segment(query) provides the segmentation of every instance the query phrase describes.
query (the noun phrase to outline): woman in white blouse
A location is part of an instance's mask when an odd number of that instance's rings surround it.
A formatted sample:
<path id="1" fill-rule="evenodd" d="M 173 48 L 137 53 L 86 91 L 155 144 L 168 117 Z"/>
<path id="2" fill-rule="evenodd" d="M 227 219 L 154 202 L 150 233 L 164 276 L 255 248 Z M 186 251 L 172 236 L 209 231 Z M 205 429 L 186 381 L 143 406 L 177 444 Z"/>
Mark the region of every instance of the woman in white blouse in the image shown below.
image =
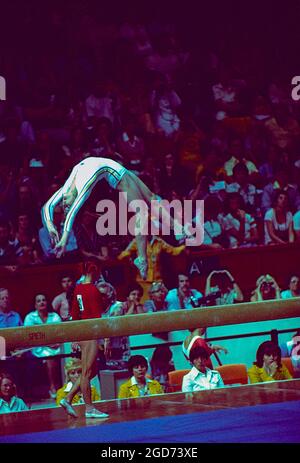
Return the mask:
<path id="1" fill-rule="evenodd" d="M 212 370 L 207 367 L 207 363 L 209 359 L 209 355 L 206 349 L 202 347 L 196 347 L 191 350 L 190 356 L 189 358 L 193 366 L 189 373 L 183 377 L 182 392 L 193 392 L 208 389 L 213 389 L 224 386 L 222 378 L 219 372 Z"/>

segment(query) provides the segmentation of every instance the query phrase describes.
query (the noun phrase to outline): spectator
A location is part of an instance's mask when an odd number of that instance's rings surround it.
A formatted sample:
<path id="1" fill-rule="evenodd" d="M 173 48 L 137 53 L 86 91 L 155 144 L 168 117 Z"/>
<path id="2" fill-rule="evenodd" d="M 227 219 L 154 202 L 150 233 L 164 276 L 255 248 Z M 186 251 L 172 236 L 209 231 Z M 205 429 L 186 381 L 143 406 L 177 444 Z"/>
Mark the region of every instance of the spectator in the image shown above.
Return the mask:
<path id="1" fill-rule="evenodd" d="M 23 251 L 21 246 L 17 243 L 10 243 L 10 236 L 11 230 L 10 226 L 8 222 L 0 218 L 0 265 L 16 265 L 21 263 L 21 259 L 23 255 Z"/>
<path id="2" fill-rule="evenodd" d="M 279 103 L 281 104 L 274 105 L 274 116 L 270 118 L 265 122 L 265 126 L 271 137 L 272 143 L 281 148 L 285 149 L 293 146 L 296 141 L 299 137 L 300 132 L 299 125 L 297 121 L 289 112 L 288 106 L 285 104 Z"/>
<path id="3" fill-rule="evenodd" d="M 135 398 L 164 393 L 162 387 L 158 381 L 149 379 L 146 375 L 148 368 L 148 362 L 146 358 L 141 355 L 135 355 L 130 357 L 128 361 L 128 370 L 131 377 L 129 380 L 121 385 L 119 390 L 118 397 L 119 399 L 130 398 Z"/>
<path id="4" fill-rule="evenodd" d="M 224 229 L 224 219 L 222 213 L 222 203 L 217 197 L 213 196 L 208 196 L 205 200 L 205 211 L 204 234 L 204 239 L 200 249 L 223 249 L 229 247 L 229 240 L 226 233 Z M 198 218 L 196 216 L 195 220 L 197 224 Z"/>
<path id="5" fill-rule="evenodd" d="M 56 400 L 56 404 L 59 405 L 61 400 L 65 398 L 70 391 L 72 387 L 81 375 L 82 371 L 81 360 L 76 358 L 72 358 L 66 361 L 64 369 L 66 377 L 66 383 L 57 391 Z M 84 403 L 81 391 L 80 392 L 80 388 L 74 396 L 72 400 L 72 404 L 77 404 Z M 92 402 L 100 400 L 100 397 L 95 387 L 91 385 L 91 390 Z"/>
<path id="6" fill-rule="evenodd" d="M 300 297 L 300 281 L 299 276 L 295 275 L 292 275 L 289 282 L 289 289 L 285 290 L 281 292 L 281 298 L 283 299 L 287 299 L 296 297 Z"/>
<path id="7" fill-rule="evenodd" d="M 55 398 L 57 389 L 60 382 L 59 377 L 59 368 L 58 359 L 56 358 L 47 359 L 47 357 L 58 355 L 62 352 L 59 344 L 49 346 L 41 346 L 33 348 L 29 357 L 31 356 L 44 359 L 47 367 L 48 378 L 49 382 L 49 394 L 51 398 Z M 27 314 L 24 320 L 24 326 L 31 326 L 48 324 L 61 323 L 61 319 L 59 315 L 50 311 L 47 299 L 44 294 L 36 294 L 34 301 L 34 306 L 35 310 Z"/>
<path id="8" fill-rule="evenodd" d="M 19 314 L 11 309 L 12 305 L 11 302 L 11 298 L 8 289 L 4 288 L 0 288 L 0 328 L 8 328 L 22 326 L 23 323 Z"/>
<path id="9" fill-rule="evenodd" d="M 52 307 L 54 311 L 58 313 L 62 320 L 63 321 L 69 321 L 71 316 L 70 311 L 70 306 L 68 298 L 68 295 L 74 286 L 74 280 L 72 276 L 68 274 L 62 274 L 60 280 L 61 285 L 63 292 L 59 294 L 53 299 L 52 303 Z"/>
<path id="10" fill-rule="evenodd" d="M 145 154 L 145 148 L 143 139 L 138 135 L 137 131 L 137 127 L 135 122 L 133 118 L 128 118 L 126 122 L 123 125 L 124 129 L 117 143 L 118 152 L 122 155 L 126 167 L 131 170 L 137 175 L 142 171 L 142 167 Z"/>
<path id="11" fill-rule="evenodd" d="M 224 305 L 233 304 L 236 302 L 242 302 L 244 298 L 243 294 L 240 288 L 229 271 L 225 270 L 220 270 L 218 271 L 212 271 L 207 278 L 206 285 L 205 293 L 206 297 L 210 295 L 214 297 L 216 301 L 216 305 Z"/>
<path id="12" fill-rule="evenodd" d="M 261 202 L 261 208 L 264 215 L 272 206 L 277 196 L 277 190 L 283 190 L 287 195 L 289 200 L 289 204 L 293 212 L 300 209 L 300 195 L 299 190 L 296 185 L 290 183 L 290 177 L 289 172 L 285 169 L 279 166 L 275 173 L 275 178 L 269 183 L 264 187 Z"/>
<path id="13" fill-rule="evenodd" d="M 183 309 L 191 309 L 199 306 L 198 302 L 202 297 L 202 293 L 195 289 L 191 289 L 190 285 L 190 281 L 188 276 L 184 274 L 178 274 L 178 288 L 175 288 L 169 291 L 166 297 L 166 301 L 168 306 L 168 311 Z"/>
<path id="14" fill-rule="evenodd" d="M 202 347 L 196 347 L 190 351 L 189 359 L 193 366 L 189 373 L 183 377 L 182 388 L 182 392 L 193 392 L 202 390 L 207 389 L 213 389 L 225 386 L 223 382 L 220 373 L 207 367 L 207 363 L 209 359 L 209 355 L 206 349 Z"/>
<path id="15" fill-rule="evenodd" d="M 189 190 L 189 175 L 185 168 L 177 163 L 175 156 L 171 153 L 167 153 L 164 157 L 161 165 L 159 177 L 159 187 L 162 197 L 170 200 L 174 191 L 180 196 L 186 195 Z"/>
<path id="16" fill-rule="evenodd" d="M 151 285 L 148 292 L 150 298 L 144 302 L 144 312 L 154 312 L 163 311 L 168 309 L 168 305 L 166 301 L 166 297 L 168 293 L 168 290 L 164 284 L 162 280 L 154 281 Z"/>
<path id="17" fill-rule="evenodd" d="M 152 282 L 156 280 L 160 280 L 162 278 L 161 271 L 161 258 L 164 252 L 165 253 L 173 256 L 177 256 L 185 250 L 185 245 L 174 247 L 167 243 L 159 237 L 154 235 L 150 237 L 147 241 L 147 247 L 146 251 L 147 257 L 148 269 L 147 273 L 146 280 L 142 279 L 138 272 L 136 279 L 143 289 L 145 295 L 147 293 L 149 288 Z M 138 251 L 136 239 L 134 239 L 122 253 L 118 257 L 119 261 L 127 257 L 136 256 Z"/>
<path id="18" fill-rule="evenodd" d="M 174 366 L 174 362 L 172 357 L 172 353 L 171 349 L 167 346 L 162 344 L 155 348 L 152 357 L 150 361 L 151 371 L 151 377 L 160 383 L 162 387 L 164 392 L 168 392 L 168 385 L 169 387 L 168 378 L 168 373 L 175 370 Z"/>
<path id="19" fill-rule="evenodd" d="M 226 192 L 229 193 L 239 193 L 242 198 L 244 202 L 246 211 L 253 214 L 256 210 L 255 207 L 257 204 L 257 191 L 255 186 L 249 182 L 249 172 L 247 166 L 243 163 L 239 162 L 233 169 L 233 178 L 234 182 L 227 185 Z"/>
<path id="20" fill-rule="evenodd" d="M 292 379 L 292 377 L 288 370 L 285 366 L 281 364 L 281 351 L 278 345 L 270 341 L 266 341 L 259 345 L 256 355 L 256 360 L 251 368 L 248 369 L 248 374 L 250 383 L 255 383 L 281 380 Z"/>
<path id="21" fill-rule="evenodd" d="M 223 220 L 223 225 L 228 235 L 231 248 L 250 246 L 257 244 L 258 240 L 258 233 L 256 223 L 253 217 L 249 214 L 245 212 L 244 208 L 243 199 L 239 193 L 230 193 L 227 198 L 225 208 L 227 212 Z"/>
<path id="22" fill-rule="evenodd" d="M 165 78 L 161 77 L 157 81 L 155 88 L 151 93 L 150 98 L 151 105 L 153 113 L 154 121 L 158 134 L 159 133 L 167 137 L 172 137 L 178 133 L 180 126 L 180 120 L 178 116 L 177 111 L 181 104 L 181 100 L 176 92 L 166 80 Z"/>
<path id="23" fill-rule="evenodd" d="M 141 303 L 141 299 L 143 295 L 143 290 L 141 286 L 137 284 L 132 284 L 128 289 L 127 295 L 128 293 L 127 299 L 122 305 L 122 310 L 124 315 L 128 315 L 135 314 L 144 313 L 144 309 L 142 304 Z"/>
<path id="24" fill-rule="evenodd" d="M 28 406 L 24 402 L 22 399 L 17 396 L 16 386 L 12 377 L 9 374 L 3 373 L 0 376 L 0 414 L 17 412 L 24 411 L 28 410 Z"/>
<path id="25" fill-rule="evenodd" d="M 291 357 L 291 359 L 294 371 L 294 378 L 300 378 L 300 358 L 299 354 L 300 338 L 300 329 L 298 329 L 294 335 L 293 334 L 292 339 L 286 342 L 279 347 L 281 347 L 281 351 L 282 357 Z"/>
<path id="26" fill-rule="evenodd" d="M 46 227 L 44 225 L 39 231 L 39 240 L 44 254 L 44 258 L 47 260 L 57 259 L 56 258 L 50 235 Z M 54 209 L 53 218 L 53 222 L 56 228 L 62 233 L 63 226 L 63 222 L 64 214 L 62 206 L 56 206 Z M 77 250 L 78 248 L 76 239 L 73 230 L 71 230 L 68 238 L 66 248 L 66 252 L 67 256 L 76 255 Z"/>
<path id="27" fill-rule="evenodd" d="M 38 243 L 37 234 L 32 228 L 30 222 L 29 215 L 20 213 L 17 218 L 17 229 L 15 234 L 15 238 L 13 242 L 15 246 L 21 246 L 22 250 L 22 256 L 19 261 L 24 265 L 38 264 L 41 263 L 40 254 L 40 249 Z"/>
<path id="28" fill-rule="evenodd" d="M 251 302 L 274 299 L 280 299 L 280 289 L 277 283 L 271 275 L 267 274 L 266 275 L 262 275 L 258 278 L 256 283 L 256 287 L 251 296 Z"/>
<path id="29" fill-rule="evenodd" d="M 292 214 L 289 209 L 288 200 L 288 196 L 286 192 L 282 190 L 277 190 L 274 200 L 273 207 L 266 212 L 264 220 L 265 238 L 265 244 L 282 244 L 294 242 L 293 223 L 293 218 Z"/>
<path id="30" fill-rule="evenodd" d="M 254 163 L 244 157 L 244 150 L 243 141 L 240 137 L 235 137 L 231 139 L 229 144 L 228 155 L 228 160 L 225 162 L 223 167 L 227 176 L 228 177 L 232 177 L 233 173 L 233 168 L 239 163 L 244 163 L 248 170 L 249 175 L 253 174 L 258 172 L 258 171 Z"/>

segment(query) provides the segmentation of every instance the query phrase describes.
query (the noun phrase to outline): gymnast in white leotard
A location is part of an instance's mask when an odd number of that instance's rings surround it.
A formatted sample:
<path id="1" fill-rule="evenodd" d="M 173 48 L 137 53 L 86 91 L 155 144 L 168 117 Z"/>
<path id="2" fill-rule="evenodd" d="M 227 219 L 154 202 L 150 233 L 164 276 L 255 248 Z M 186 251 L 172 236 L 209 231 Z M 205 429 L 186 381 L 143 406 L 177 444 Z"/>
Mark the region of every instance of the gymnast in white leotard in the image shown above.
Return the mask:
<path id="1" fill-rule="evenodd" d="M 65 183 L 45 204 L 42 209 L 42 216 L 43 222 L 49 233 L 55 249 L 56 256 L 59 257 L 64 253 L 67 240 L 77 214 L 83 204 L 88 198 L 97 182 L 104 178 L 112 188 L 127 193 L 127 201 L 130 202 L 138 199 L 143 200 L 148 204 L 156 197 L 142 181 L 133 173 L 115 161 L 110 159 L 98 157 L 88 157 L 75 166 Z M 142 278 L 146 279 L 147 271 L 147 258 L 146 254 L 147 240 L 147 236 L 142 234 L 137 234 L 136 238 L 138 250 L 138 256 L 134 262 L 141 274 Z M 59 202 L 63 203 L 65 214 L 62 236 L 60 238 L 53 222 L 53 216 L 54 208 Z"/>

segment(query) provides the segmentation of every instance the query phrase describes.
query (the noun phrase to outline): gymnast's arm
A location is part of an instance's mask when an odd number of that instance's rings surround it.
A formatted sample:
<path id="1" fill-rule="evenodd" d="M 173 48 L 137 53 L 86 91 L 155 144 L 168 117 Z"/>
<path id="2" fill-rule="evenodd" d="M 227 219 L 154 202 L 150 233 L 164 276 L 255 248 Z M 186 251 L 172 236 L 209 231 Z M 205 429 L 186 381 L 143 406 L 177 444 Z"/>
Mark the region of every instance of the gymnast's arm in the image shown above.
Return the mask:
<path id="1" fill-rule="evenodd" d="M 90 195 L 92 188 L 90 187 L 85 190 L 80 192 L 79 192 L 72 205 L 66 216 L 65 221 L 63 227 L 63 231 L 61 239 L 57 244 L 55 248 L 56 249 L 57 257 L 60 257 L 64 252 L 67 241 L 75 219 L 77 214 L 84 203 Z"/>
<path id="2" fill-rule="evenodd" d="M 53 215 L 54 209 L 57 204 L 62 201 L 63 193 L 63 187 L 62 187 L 53 194 L 43 207 L 41 212 L 43 224 L 48 231 L 52 242 L 53 242 L 57 243 L 59 239 L 59 235 L 57 230 L 53 222 Z"/>

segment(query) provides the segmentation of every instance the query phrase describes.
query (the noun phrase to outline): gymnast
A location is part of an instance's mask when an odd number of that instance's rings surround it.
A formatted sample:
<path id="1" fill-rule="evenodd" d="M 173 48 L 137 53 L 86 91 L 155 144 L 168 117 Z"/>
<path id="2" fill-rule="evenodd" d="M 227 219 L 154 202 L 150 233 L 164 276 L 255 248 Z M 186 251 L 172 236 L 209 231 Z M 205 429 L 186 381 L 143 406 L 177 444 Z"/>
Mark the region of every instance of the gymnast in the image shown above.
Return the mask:
<path id="1" fill-rule="evenodd" d="M 57 191 L 52 196 L 45 204 L 42 209 L 42 216 L 43 222 L 50 235 L 56 257 L 60 257 L 64 254 L 67 240 L 76 216 L 81 207 L 88 198 L 97 182 L 104 178 L 108 182 L 109 186 L 127 194 L 127 199 L 128 203 L 134 200 L 143 200 L 149 205 L 151 200 L 158 199 L 143 182 L 133 173 L 115 161 L 110 159 L 98 157 L 88 157 L 76 165 L 63 186 Z M 147 258 L 146 254 L 147 242 L 147 234 L 137 233 L 136 237 L 138 256 L 134 261 L 143 279 L 146 279 L 147 273 Z M 53 213 L 55 206 L 62 201 L 65 215 L 65 219 L 61 238 L 53 222 Z M 162 209 L 162 214 L 167 214 L 174 226 L 174 221 L 166 211 Z"/>

